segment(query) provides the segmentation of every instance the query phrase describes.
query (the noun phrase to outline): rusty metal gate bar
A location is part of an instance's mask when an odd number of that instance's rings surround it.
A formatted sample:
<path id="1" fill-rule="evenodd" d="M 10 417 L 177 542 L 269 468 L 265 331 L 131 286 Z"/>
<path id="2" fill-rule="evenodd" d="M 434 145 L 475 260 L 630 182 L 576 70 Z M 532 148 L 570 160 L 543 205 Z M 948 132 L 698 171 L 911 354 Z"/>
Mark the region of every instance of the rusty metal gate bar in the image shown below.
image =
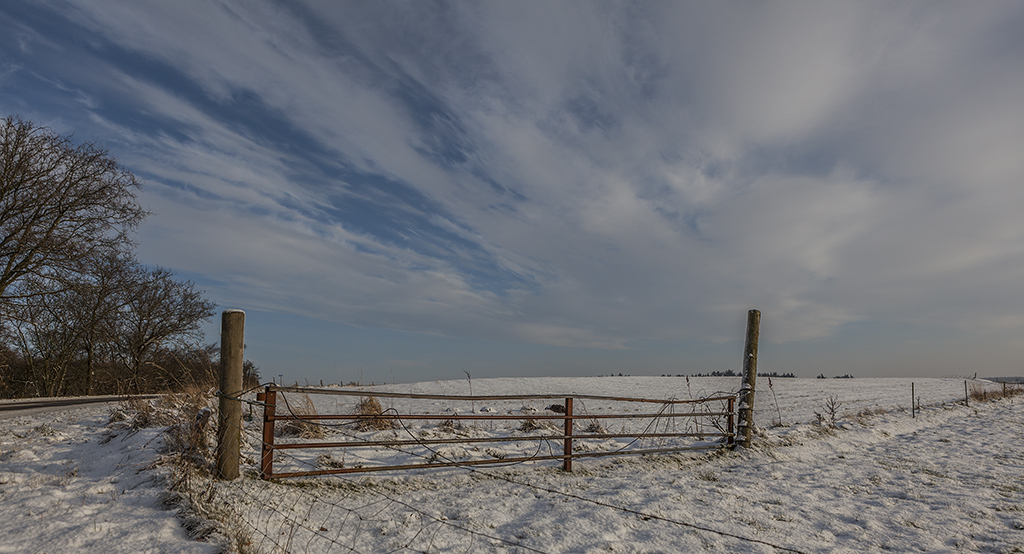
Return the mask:
<path id="1" fill-rule="evenodd" d="M 717 446 L 681 447 L 578 453 L 572 453 L 574 440 L 617 438 L 686 437 L 725 437 L 724 446 L 731 447 L 735 442 L 735 396 L 723 396 L 692 400 L 664 400 L 586 395 L 545 395 L 467 396 L 391 393 L 379 393 L 364 391 L 343 391 L 296 387 L 267 386 L 265 391 L 257 394 L 257 400 L 264 405 L 261 475 L 264 479 L 335 474 L 502 464 L 544 460 L 562 460 L 564 471 L 572 471 L 572 458 L 636 455 L 713 449 Z M 564 420 L 564 434 L 555 435 L 480 438 L 426 439 L 413 440 L 301 443 L 274 444 L 274 422 L 288 420 L 344 420 L 353 421 L 382 419 L 405 420 Z M 477 460 L 327 469 L 310 471 L 273 473 L 273 455 L 275 450 L 385 446 L 385 447 L 440 444 L 464 444 L 496 442 L 556 441 L 563 440 L 563 454 L 555 455 Z M 455 414 L 436 415 L 426 414 L 386 414 L 364 415 L 359 414 L 305 415 L 276 415 L 277 392 L 291 392 L 353 396 L 471 401 L 545 399 L 565 399 L 563 415 L 499 415 Z M 662 417 L 670 418 L 687 417 L 722 417 L 726 419 L 724 432 L 672 433 L 630 433 L 573 435 L 573 423 L 574 419 L 645 419 Z M 576 417 L 573 412 L 573 398 L 665 404 L 705 404 L 716 401 L 724 401 L 728 404 L 726 412 L 699 412 L 643 414 L 591 414 Z"/>

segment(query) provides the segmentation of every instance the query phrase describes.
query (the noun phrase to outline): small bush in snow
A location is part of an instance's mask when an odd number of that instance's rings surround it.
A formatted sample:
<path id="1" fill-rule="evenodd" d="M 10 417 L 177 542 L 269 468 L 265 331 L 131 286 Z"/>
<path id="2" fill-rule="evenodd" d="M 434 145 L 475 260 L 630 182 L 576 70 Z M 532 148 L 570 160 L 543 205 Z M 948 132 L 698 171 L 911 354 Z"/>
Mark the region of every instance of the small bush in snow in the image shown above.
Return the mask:
<path id="1" fill-rule="evenodd" d="M 361 416 L 371 416 L 357 421 L 356 428 L 361 431 L 378 430 L 386 430 L 395 428 L 395 424 L 393 420 L 380 417 L 383 413 L 383 409 L 378 399 L 374 397 L 361 397 L 359 402 L 356 407 L 356 413 Z"/>

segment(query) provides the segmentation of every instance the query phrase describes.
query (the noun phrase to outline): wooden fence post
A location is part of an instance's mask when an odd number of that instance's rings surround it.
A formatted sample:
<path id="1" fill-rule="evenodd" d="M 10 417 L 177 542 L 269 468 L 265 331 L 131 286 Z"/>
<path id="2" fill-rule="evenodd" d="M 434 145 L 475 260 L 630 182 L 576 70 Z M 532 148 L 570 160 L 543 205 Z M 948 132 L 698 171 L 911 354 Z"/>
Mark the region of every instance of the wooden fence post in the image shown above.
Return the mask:
<path id="1" fill-rule="evenodd" d="M 969 399 L 968 388 L 968 384 L 967 380 L 964 381 L 965 399 L 965 404 L 968 408 L 969 406 Z"/>
<path id="2" fill-rule="evenodd" d="M 218 420 L 217 473 L 219 478 L 233 480 L 239 476 L 239 464 L 241 440 L 242 414 L 241 402 L 237 399 L 242 392 L 244 333 L 244 310 L 226 310 L 222 314 L 219 416 Z"/>
<path id="3" fill-rule="evenodd" d="M 748 314 L 744 353 L 742 386 L 739 392 L 738 423 L 740 444 L 745 447 L 750 447 L 754 425 L 753 412 L 757 371 L 757 356 L 760 318 L 761 314 L 759 310 L 751 309 Z"/>
<path id="4" fill-rule="evenodd" d="M 567 472 L 572 472 L 572 452 L 573 442 L 572 438 L 573 430 L 573 398 L 565 398 L 565 413 L 566 417 L 564 421 L 564 434 L 565 436 L 563 448 L 565 457 L 563 461 L 563 470 Z"/>

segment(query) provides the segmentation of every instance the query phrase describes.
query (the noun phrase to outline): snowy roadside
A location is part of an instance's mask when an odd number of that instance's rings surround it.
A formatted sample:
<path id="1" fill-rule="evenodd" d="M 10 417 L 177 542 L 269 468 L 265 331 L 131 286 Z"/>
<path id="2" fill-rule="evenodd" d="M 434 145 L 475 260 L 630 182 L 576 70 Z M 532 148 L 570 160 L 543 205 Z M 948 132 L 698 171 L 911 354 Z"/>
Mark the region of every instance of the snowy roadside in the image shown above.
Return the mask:
<path id="1" fill-rule="evenodd" d="M 192 540 L 175 514 L 175 508 L 164 506 L 166 469 L 152 467 L 162 440 L 160 428 L 142 429 L 132 434 L 124 430 L 113 432 L 107 427 L 108 407 L 101 405 L 0 419 L 0 537 L 0 553 L 50 553 L 76 552 L 113 554 L 124 553 L 211 553 L 217 551 L 213 545 Z"/>

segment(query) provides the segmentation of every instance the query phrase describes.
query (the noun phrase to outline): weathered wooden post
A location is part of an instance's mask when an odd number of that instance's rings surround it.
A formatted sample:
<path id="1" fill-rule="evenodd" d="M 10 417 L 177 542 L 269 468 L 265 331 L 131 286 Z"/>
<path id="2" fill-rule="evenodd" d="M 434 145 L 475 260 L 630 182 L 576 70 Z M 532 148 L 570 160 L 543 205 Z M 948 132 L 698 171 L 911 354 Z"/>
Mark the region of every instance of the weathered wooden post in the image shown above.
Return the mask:
<path id="1" fill-rule="evenodd" d="M 565 403 L 564 438 L 563 450 L 564 454 L 563 465 L 563 470 L 567 472 L 572 472 L 572 445 L 573 441 L 572 437 L 573 429 L 573 398 L 565 398 Z"/>
<path id="2" fill-rule="evenodd" d="M 753 412 L 757 371 L 757 356 L 759 332 L 760 310 L 752 309 L 748 313 L 744 353 L 742 385 L 738 395 L 739 399 L 738 413 L 739 417 L 738 427 L 739 435 L 739 442 L 742 446 L 750 448 L 754 426 Z"/>
<path id="3" fill-rule="evenodd" d="M 221 349 L 221 367 L 219 388 L 220 396 L 219 405 L 217 459 L 217 473 L 219 478 L 231 480 L 239 477 L 239 464 L 241 440 L 242 416 L 241 402 L 237 399 L 242 393 L 244 334 L 244 310 L 225 310 L 222 314 Z"/>

